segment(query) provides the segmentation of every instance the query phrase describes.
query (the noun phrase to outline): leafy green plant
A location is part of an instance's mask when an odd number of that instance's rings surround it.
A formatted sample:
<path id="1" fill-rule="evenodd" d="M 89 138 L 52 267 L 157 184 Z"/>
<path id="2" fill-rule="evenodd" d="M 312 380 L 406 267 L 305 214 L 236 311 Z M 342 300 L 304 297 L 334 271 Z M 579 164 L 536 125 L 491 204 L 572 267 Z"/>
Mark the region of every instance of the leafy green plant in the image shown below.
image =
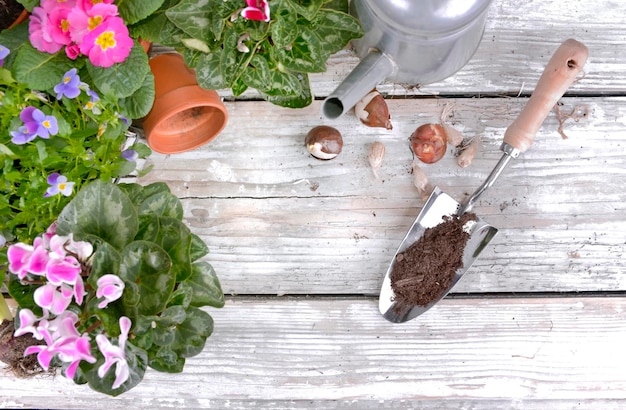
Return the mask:
<path id="1" fill-rule="evenodd" d="M 163 182 L 143 187 L 137 184 L 114 184 L 102 181 L 94 181 L 82 188 L 60 214 L 55 226 L 31 245 L 21 244 L 12 245 L 9 250 L 10 271 L 9 292 L 20 306 L 15 335 L 31 333 L 47 344 L 27 348 L 26 354 L 37 354 L 42 368 L 60 366 L 67 377 L 80 384 L 88 383 L 92 389 L 114 396 L 129 390 L 141 382 L 148 367 L 165 372 L 182 372 L 186 359 L 201 352 L 213 329 L 213 319 L 202 307 L 209 306 L 218 308 L 224 305 L 223 294 L 216 273 L 208 262 L 198 260 L 208 253 L 208 248 L 198 236 L 190 232 L 182 221 L 182 205 Z M 60 260 L 67 261 L 63 269 L 59 269 Z"/>
<path id="2" fill-rule="evenodd" d="M 249 88 L 257 89 L 266 100 L 278 105 L 297 108 L 309 105 L 313 99 L 308 74 L 325 72 L 327 58 L 340 50 L 352 39 L 360 37 L 363 33 L 359 21 L 347 13 L 348 0 L 257 0 L 258 6 L 269 6 L 268 21 L 245 18 L 246 0 L 165 0 L 160 9 L 147 18 L 130 27 L 131 32 L 162 45 L 173 47 L 183 54 L 187 65 L 195 69 L 199 86 L 208 89 L 231 88 L 235 96 L 239 96 Z"/>

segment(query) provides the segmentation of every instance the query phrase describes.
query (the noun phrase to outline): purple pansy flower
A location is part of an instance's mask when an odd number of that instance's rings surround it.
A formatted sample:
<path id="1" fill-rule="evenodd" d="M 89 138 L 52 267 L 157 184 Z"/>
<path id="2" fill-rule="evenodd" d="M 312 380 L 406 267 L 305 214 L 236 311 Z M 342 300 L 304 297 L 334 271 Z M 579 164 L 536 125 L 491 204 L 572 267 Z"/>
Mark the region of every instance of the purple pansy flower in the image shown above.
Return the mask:
<path id="1" fill-rule="evenodd" d="M 128 161 L 136 161 L 138 158 L 138 154 L 136 150 L 128 149 L 121 153 L 121 157 L 124 159 L 126 159 Z"/>
<path id="2" fill-rule="evenodd" d="M 4 46 L 0 44 L 0 68 L 3 64 L 4 59 L 9 55 L 10 50 Z"/>
<path id="3" fill-rule="evenodd" d="M 64 176 L 58 173 L 53 173 L 48 176 L 47 182 L 52 186 L 49 187 L 43 197 L 49 197 L 60 193 L 66 196 L 70 196 L 75 182 L 68 182 L 67 177 Z"/>
<path id="4" fill-rule="evenodd" d="M 81 92 L 79 87 L 81 84 L 80 78 L 77 74 L 77 68 L 73 68 L 66 72 L 63 77 L 61 83 L 55 85 L 54 90 L 57 94 L 56 98 L 60 100 L 64 96 L 71 99 L 76 98 Z"/>

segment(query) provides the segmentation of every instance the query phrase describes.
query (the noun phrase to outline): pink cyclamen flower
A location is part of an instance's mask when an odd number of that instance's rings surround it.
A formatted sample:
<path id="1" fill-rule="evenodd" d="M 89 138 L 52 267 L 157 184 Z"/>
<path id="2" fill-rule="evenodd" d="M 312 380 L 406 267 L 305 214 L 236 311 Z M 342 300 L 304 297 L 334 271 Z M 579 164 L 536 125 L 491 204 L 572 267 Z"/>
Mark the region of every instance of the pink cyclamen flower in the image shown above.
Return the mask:
<path id="1" fill-rule="evenodd" d="M 83 41 L 80 45 L 80 52 L 88 56 L 91 63 L 96 66 L 105 67 L 109 67 L 116 63 L 121 63 L 128 57 L 134 44 L 129 35 L 128 29 L 121 18 L 117 17 L 112 17 L 104 21 L 96 28 L 83 37 Z"/>
<path id="2" fill-rule="evenodd" d="M 244 8 L 241 12 L 241 16 L 247 19 L 251 20 L 255 20 L 269 22 L 270 20 L 270 10 L 269 6 L 268 1 L 264 0 L 246 0 L 248 7 Z"/>
<path id="3" fill-rule="evenodd" d="M 118 299 L 122 296 L 125 285 L 121 278 L 116 275 L 112 274 L 107 274 L 100 277 L 97 281 L 97 285 L 96 298 L 104 298 L 104 300 L 98 304 L 98 308 L 102 309 L 106 307 L 109 303 L 114 301 Z"/>
<path id="4" fill-rule="evenodd" d="M 32 333 L 33 337 L 39 340 L 43 340 L 43 335 L 39 332 L 37 324 L 42 319 L 47 318 L 47 315 L 42 318 L 37 317 L 30 309 L 21 309 L 19 312 L 20 325 L 18 329 L 14 332 L 14 336 L 18 337 L 28 333 Z"/>
<path id="5" fill-rule="evenodd" d="M 97 359 L 91 354 L 90 338 L 87 335 L 81 336 L 75 328 L 75 323 L 79 320 L 75 313 L 66 311 L 53 320 L 49 320 L 44 319 L 39 322 L 38 330 L 42 335 L 47 345 L 30 346 L 25 350 L 24 355 L 36 353 L 38 354 L 37 358 L 39 363 L 44 370 L 48 369 L 51 361 L 55 355 L 63 362 L 70 363 L 65 372 L 67 377 L 73 378 L 80 362 L 84 360 L 90 363 L 95 363 Z"/>
<path id="6" fill-rule="evenodd" d="M 10 246 L 7 251 L 7 255 L 9 262 L 9 271 L 14 274 L 18 275 L 18 278 L 21 280 L 25 278 L 27 274 L 31 273 L 39 275 L 44 275 L 46 270 L 45 266 L 49 260 L 47 251 L 43 245 L 41 238 L 36 238 L 33 246 L 22 243 L 17 243 Z"/>
<path id="7" fill-rule="evenodd" d="M 129 318 L 124 316 L 119 319 L 121 333 L 118 339 L 118 346 L 113 345 L 105 335 L 101 334 L 96 336 L 96 341 L 101 352 L 104 355 L 105 361 L 98 369 L 98 376 L 103 379 L 111 366 L 116 365 L 115 373 L 116 377 L 112 386 L 113 389 L 116 389 L 126 381 L 130 375 L 130 370 L 125 355 L 125 346 L 132 323 Z"/>
<path id="8" fill-rule="evenodd" d="M 49 283 L 36 289 L 33 295 L 33 298 L 36 304 L 44 309 L 44 310 L 56 315 L 63 313 L 71 303 L 74 292 L 73 288 L 65 284 L 59 286 Z"/>
<path id="9" fill-rule="evenodd" d="M 51 173 L 48 178 L 47 181 L 50 186 L 44 195 L 44 197 L 48 197 L 56 195 L 60 193 L 66 196 L 71 196 L 74 184 L 74 182 L 68 182 L 67 177 L 64 176 L 58 173 Z"/>

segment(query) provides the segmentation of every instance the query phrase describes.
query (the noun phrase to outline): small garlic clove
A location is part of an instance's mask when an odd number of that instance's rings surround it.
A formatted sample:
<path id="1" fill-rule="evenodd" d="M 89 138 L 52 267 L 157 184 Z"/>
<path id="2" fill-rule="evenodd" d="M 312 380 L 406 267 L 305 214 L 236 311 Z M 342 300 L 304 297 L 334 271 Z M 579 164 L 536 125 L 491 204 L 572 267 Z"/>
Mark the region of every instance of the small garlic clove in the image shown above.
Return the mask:
<path id="1" fill-rule="evenodd" d="M 372 127 L 380 127 L 389 130 L 393 129 L 391 122 L 388 107 L 386 102 L 380 93 L 375 89 L 374 89 L 359 101 L 354 108 L 355 114 L 363 124 Z"/>
<path id="2" fill-rule="evenodd" d="M 478 150 L 480 143 L 480 137 L 474 136 L 468 143 L 462 147 L 457 159 L 457 163 L 459 167 L 465 168 L 469 166 L 472 162 Z"/>
<path id="3" fill-rule="evenodd" d="M 324 160 L 334 159 L 342 151 L 343 143 L 341 133 L 333 127 L 323 125 L 321 126 L 317 126 L 309 131 L 305 139 L 305 144 L 310 154 L 319 159 Z"/>
<path id="4" fill-rule="evenodd" d="M 427 196 L 430 195 L 430 191 L 432 191 L 432 188 L 429 183 L 428 178 L 425 171 L 421 168 L 418 162 L 414 160 L 412 165 L 413 183 L 422 199 L 426 199 Z"/>
<path id="5" fill-rule="evenodd" d="M 378 141 L 372 143 L 369 149 L 368 157 L 369 163 L 376 179 L 380 179 L 379 176 L 378 171 L 382 165 L 386 150 L 384 144 Z"/>

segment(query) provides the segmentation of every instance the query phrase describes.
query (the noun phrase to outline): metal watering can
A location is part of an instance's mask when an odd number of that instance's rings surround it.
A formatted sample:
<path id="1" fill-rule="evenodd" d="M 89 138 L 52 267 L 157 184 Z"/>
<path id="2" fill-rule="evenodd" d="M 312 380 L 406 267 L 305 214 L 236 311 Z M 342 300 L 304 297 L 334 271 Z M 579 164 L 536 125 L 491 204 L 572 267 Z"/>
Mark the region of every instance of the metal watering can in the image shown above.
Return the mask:
<path id="1" fill-rule="evenodd" d="M 348 76 L 324 102 L 322 108 L 323 115 L 330 119 L 338 118 L 351 108 L 381 82 L 386 79 L 393 82 L 411 84 L 428 84 L 442 80 L 452 75 L 465 65 L 474 54 L 482 38 L 488 8 L 493 0 L 350 0 L 351 13 L 360 21 L 365 33 L 363 37 L 353 42 L 355 50 L 361 61 Z"/>

